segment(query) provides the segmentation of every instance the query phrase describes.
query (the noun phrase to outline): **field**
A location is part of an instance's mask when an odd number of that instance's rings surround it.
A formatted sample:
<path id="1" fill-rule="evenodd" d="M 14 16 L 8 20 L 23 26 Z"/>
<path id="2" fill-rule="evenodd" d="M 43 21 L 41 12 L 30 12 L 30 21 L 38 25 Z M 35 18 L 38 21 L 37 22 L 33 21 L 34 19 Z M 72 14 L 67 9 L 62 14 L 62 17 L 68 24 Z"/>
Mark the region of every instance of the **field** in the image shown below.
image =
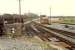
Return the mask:
<path id="1" fill-rule="evenodd" d="M 71 24 L 75 24 L 75 17 L 66 17 L 62 18 L 52 18 L 48 20 L 51 20 L 51 23 L 60 23 Z"/>
<path id="2" fill-rule="evenodd" d="M 63 23 L 71 24 L 75 24 L 75 18 L 74 17 L 72 18 L 65 18 L 63 19 Z"/>

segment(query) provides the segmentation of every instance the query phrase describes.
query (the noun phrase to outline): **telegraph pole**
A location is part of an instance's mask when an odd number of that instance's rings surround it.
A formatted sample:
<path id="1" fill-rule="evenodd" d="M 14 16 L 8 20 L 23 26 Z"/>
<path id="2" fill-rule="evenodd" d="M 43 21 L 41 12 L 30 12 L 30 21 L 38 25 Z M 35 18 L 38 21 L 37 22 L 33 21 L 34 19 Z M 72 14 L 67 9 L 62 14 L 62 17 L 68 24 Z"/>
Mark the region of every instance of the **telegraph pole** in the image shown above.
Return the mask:
<path id="1" fill-rule="evenodd" d="M 21 21 L 19 21 L 21 25 L 20 30 L 21 28 L 20 34 L 18 35 L 22 35 L 23 31 L 22 33 L 23 29 L 22 26 L 23 28 L 23 26 L 21 14 L 21 0 L 19 0 L 19 20 Z"/>
<path id="2" fill-rule="evenodd" d="M 51 23 L 51 7 L 50 9 L 50 25 Z"/>
<path id="3" fill-rule="evenodd" d="M 19 0 L 19 15 L 21 15 L 21 0 Z"/>
<path id="4" fill-rule="evenodd" d="M 21 0 L 19 0 L 19 18 L 20 22 L 19 20 L 20 24 L 22 22 L 21 18 L 22 20 L 21 15 Z"/>

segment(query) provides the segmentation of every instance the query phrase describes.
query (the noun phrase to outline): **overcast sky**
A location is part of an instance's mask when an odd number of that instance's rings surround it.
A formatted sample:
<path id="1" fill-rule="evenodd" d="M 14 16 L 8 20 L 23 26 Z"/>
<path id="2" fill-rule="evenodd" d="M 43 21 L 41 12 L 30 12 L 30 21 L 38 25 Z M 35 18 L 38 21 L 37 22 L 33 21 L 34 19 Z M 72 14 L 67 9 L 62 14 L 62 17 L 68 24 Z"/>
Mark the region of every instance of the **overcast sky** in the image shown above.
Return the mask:
<path id="1" fill-rule="evenodd" d="M 63 16 L 61 15 L 68 16 L 72 16 L 70 15 L 75 16 L 75 0 L 23 0 L 21 1 L 22 5 L 21 3 L 22 7 L 22 14 L 29 12 L 32 12 L 38 14 L 44 14 L 49 15 L 50 13 L 50 6 L 51 8 L 51 15 L 56 16 Z M 8 13 L 13 14 L 18 14 L 18 0 L 0 0 L 0 14 Z"/>

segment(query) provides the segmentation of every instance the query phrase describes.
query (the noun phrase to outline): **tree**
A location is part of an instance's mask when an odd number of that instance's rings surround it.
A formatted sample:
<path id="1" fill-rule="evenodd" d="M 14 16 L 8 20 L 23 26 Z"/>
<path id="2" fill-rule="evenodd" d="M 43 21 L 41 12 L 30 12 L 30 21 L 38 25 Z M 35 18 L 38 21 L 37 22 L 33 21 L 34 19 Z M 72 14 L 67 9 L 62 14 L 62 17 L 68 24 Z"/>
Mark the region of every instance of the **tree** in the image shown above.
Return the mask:
<path id="1" fill-rule="evenodd" d="M 4 21 L 7 21 L 9 23 L 13 23 L 13 15 L 9 14 L 5 14 L 3 15 Z"/>
<path id="2" fill-rule="evenodd" d="M 37 14 L 33 13 L 29 13 L 25 14 L 27 17 L 32 18 L 35 19 L 33 18 L 38 18 L 39 16 Z"/>

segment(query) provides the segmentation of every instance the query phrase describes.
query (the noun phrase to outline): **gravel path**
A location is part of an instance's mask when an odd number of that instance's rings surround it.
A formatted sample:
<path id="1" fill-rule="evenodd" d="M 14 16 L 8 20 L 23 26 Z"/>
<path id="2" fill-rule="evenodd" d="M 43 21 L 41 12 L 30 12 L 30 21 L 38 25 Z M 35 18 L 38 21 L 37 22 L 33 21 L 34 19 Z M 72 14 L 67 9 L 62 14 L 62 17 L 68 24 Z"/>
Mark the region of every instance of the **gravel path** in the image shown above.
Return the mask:
<path id="1" fill-rule="evenodd" d="M 47 44 L 43 42 L 44 43 L 40 42 L 35 42 L 35 40 L 36 39 L 32 38 L 34 40 L 30 40 L 30 37 L 27 41 L 27 39 L 16 39 L 4 38 L 0 38 L 0 50 L 55 50 L 55 49 L 51 47 Z M 37 41 L 39 41 L 38 39 Z"/>

